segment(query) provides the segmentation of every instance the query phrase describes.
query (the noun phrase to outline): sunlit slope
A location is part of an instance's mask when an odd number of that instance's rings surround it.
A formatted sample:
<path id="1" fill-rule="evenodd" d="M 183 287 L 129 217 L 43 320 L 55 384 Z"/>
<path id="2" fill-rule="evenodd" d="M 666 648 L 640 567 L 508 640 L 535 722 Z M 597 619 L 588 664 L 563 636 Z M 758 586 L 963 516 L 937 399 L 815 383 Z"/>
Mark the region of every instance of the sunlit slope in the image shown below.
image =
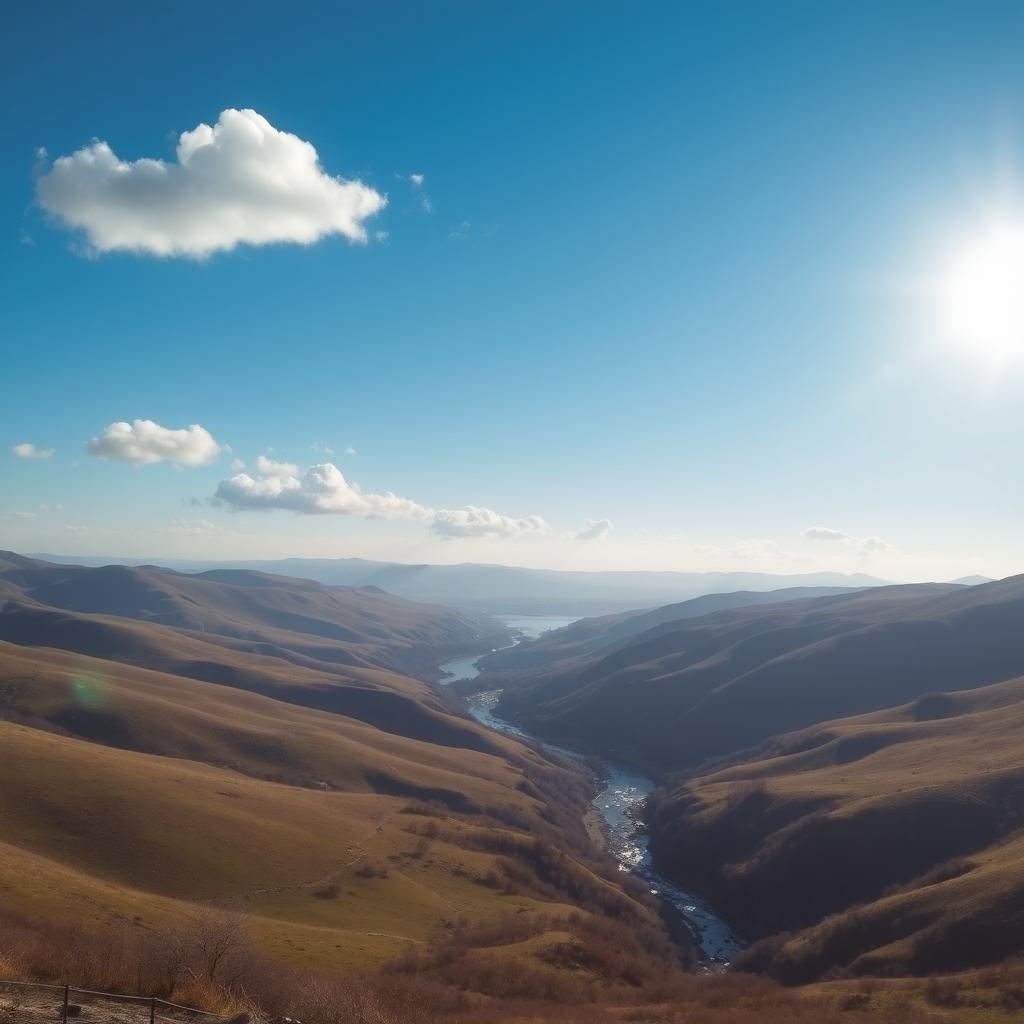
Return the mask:
<path id="1" fill-rule="evenodd" d="M 676 786 L 656 802 L 652 840 L 661 865 L 714 894 L 720 905 L 755 936 L 796 929 L 795 936 L 769 941 L 753 952 L 750 962 L 791 980 L 806 980 L 839 965 L 857 972 L 950 969 L 992 962 L 1024 950 L 1024 716 L 1024 678 L 969 691 L 928 695 L 896 709 L 835 721 L 779 738 L 719 769 Z"/>
<path id="2" fill-rule="evenodd" d="M 663 928 L 647 894 L 627 891 L 614 865 L 593 848 L 582 823 L 591 785 L 581 766 L 483 728 L 458 710 L 441 689 L 411 674 L 421 663 L 426 678 L 443 657 L 481 643 L 477 624 L 444 609 L 422 607 L 372 591 L 345 591 L 248 573 L 217 573 L 205 579 L 156 570 L 83 570 L 0 556 L 0 910 L 35 923 L 101 929 L 125 925 L 157 933 L 193 914 L 197 901 L 244 911 L 262 950 L 302 968 L 369 969 L 443 935 L 509 914 L 534 922 L 530 934 L 558 933 L 575 914 L 641 929 L 663 942 Z"/>
<path id="3" fill-rule="evenodd" d="M 381 955 L 395 955 L 405 940 L 425 940 L 449 914 L 466 914 L 476 918 L 506 910 L 552 908 L 528 897 L 503 896 L 476 881 L 495 868 L 495 858 L 439 841 L 427 845 L 408 827 L 418 818 L 405 813 L 410 801 L 372 793 L 325 793 L 256 780 L 207 765 L 108 748 L 8 723 L 0 723 L 5 775 L 0 790 L 0 818 L 5 824 L 0 850 L 0 885 L 6 909 L 97 925 L 138 916 L 142 925 L 156 927 L 186 910 L 185 901 L 224 901 L 257 917 L 272 949 L 314 927 L 337 932 L 320 952 L 336 947 L 338 960 L 352 959 L 370 934 Z M 488 780 L 469 781 L 466 795 L 483 803 L 502 795 Z M 530 815 L 529 800 L 520 796 L 523 814 Z"/>
<path id="4" fill-rule="evenodd" d="M 485 780 L 512 789 L 523 777 L 508 761 L 541 764 L 541 756 L 507 738 L 486 731 L 474 722 L 454 719 L 480 747 L 500 756 L 490 757 L 471 749 L 450 747 L 384 731 L 345 716 L 308 709 L 252 693 L 57 650 L 0 643 L 0 717 L 112 746 L 232 767 L 249 775 L 302 785 L 366 791 L 382 788 L 457 802 L 471 800 L 474 779 Z"/>
<path id="5" fill-rule="evenodd" d="M 891 587 L 763 607 L 740 609 L 661 625 L 598 656 L 582 658 L 561 670 L 510 678 L 503 707 L 547 735 L 593 744 L 663 774 L 755 745 L 768 737 L 839 717 L 892 706 L 931 691 L 981 686 L 1024 673 L 1024 577 L 969 588 L 938 585 Z"/>

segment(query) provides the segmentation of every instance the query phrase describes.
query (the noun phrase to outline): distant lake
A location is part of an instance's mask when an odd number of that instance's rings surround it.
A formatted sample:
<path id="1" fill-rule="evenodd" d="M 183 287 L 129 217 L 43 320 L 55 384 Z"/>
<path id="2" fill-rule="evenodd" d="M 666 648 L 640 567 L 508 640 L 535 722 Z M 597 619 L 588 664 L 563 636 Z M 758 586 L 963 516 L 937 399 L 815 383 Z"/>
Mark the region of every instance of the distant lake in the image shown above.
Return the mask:
<path id="1" fill-rule="evenodd" d="M 522 641 L 535 639 L 546 632 L 564 627 L 578 621 L 580 616 L 505 615 L 494 615 L 493 617 L 508 627 L 514 634 L 513 642 L 506 646 L 513 646 Z M 441 683 L 447 685 L 460 680 L 471 679 L 479 675 L 478 661 L 488 652 L 453 658 L 441 664 L 439 668 L 442 674 Z"/>

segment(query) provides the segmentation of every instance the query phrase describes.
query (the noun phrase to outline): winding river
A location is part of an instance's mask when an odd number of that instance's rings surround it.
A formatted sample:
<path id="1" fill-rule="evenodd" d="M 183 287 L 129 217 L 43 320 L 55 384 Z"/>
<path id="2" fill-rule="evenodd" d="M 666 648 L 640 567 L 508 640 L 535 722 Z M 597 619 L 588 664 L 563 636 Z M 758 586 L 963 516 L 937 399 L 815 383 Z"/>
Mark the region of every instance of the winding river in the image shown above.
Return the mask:
<path id="1" fill-rule="evenodd" d="M 668 881 L 654 871 L 648 845 L 648 838 L 638 815 L 641 803 L 654 789 L 653 780 L 601 759 L 603 788 L 591 801 L 605 822 L 609 849 L 619 862 L 620 870 L 629 871 L 646 881 L 651 891 L 681 917 L 697 944 L 703 967 L 720 971 L 728 965 L 745 944 L 705 901 Z M 494 690 L 471 695 L 468 700 L 470 714 L 481 724 L 515 736 L 531 738 L 524 730 L 498 717 L 494 712 L 502 690 Z M 514 632 L 514 644 L 539 637 L 542 633 L 571 624 L 578 617 L 532 616 L 496 616 Z M 480 672 L 477 662 L 488 652 L 449 660 L 440 666 L 443 684 L 476 677 Z M 584 755 L 563 746 L 548 744 L 551 748 L 576 757 Z"/>

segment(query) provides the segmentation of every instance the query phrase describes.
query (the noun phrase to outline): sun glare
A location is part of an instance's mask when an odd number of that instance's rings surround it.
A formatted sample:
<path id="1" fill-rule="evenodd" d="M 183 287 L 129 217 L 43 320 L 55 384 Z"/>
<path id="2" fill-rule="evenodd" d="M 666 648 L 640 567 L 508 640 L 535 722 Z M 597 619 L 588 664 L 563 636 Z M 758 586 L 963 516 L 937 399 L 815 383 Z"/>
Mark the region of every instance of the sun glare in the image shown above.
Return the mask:
<path id="1" fill-rule="evenodd" d="M 950 261 L 941 285 L 944 325 L 958 343 L 995 358 L 1024 354 L 1024 222 L 992 224 L 978 236 L 964 245 Z"/>

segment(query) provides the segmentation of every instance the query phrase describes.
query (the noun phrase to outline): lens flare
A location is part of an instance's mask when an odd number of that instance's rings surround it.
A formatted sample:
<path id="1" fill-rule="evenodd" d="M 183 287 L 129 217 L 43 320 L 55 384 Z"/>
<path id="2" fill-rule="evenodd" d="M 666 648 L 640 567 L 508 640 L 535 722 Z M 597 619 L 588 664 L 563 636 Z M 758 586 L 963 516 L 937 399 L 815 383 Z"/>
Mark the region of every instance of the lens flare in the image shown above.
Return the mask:
<path id="1" fill-rule="evenodd" d="M 81 707 L 94 708 L 104 707 L 107 703 L 109 687 L 107 681 L 96 672 L 75 672 L 70 681 L 71 698 Z"/>

